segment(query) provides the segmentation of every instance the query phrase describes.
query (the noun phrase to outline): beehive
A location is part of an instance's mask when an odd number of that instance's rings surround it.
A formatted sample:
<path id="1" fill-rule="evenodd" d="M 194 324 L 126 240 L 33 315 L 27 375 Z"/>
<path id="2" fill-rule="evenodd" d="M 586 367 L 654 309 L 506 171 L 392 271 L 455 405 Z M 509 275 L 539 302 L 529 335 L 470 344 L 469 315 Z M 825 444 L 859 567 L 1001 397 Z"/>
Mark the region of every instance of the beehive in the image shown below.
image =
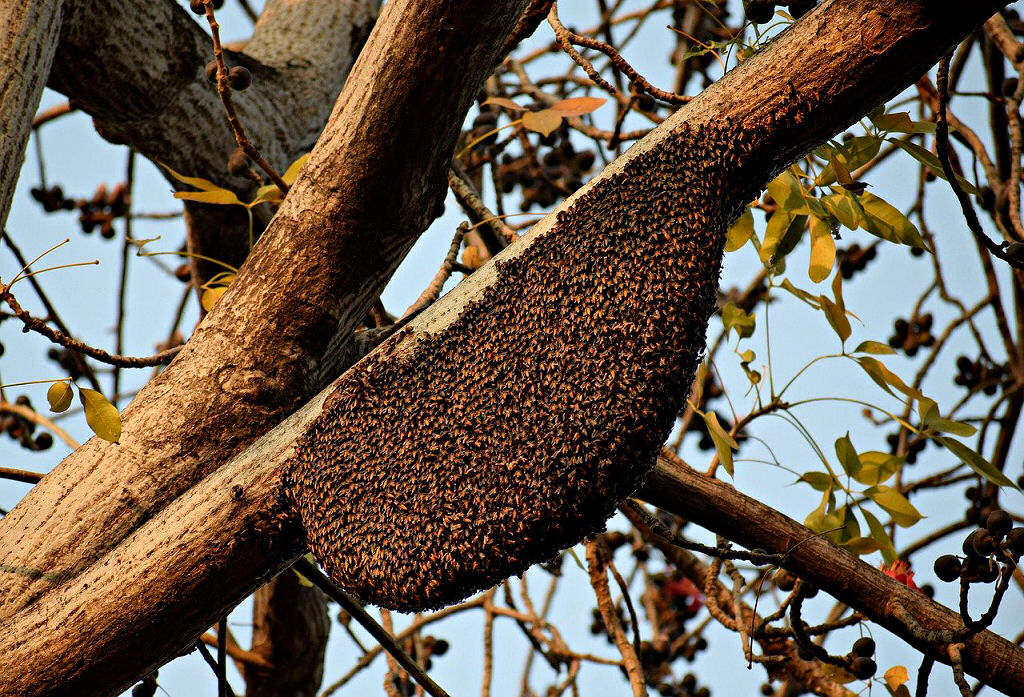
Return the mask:
<path id="1" fill-rule="evenodd" d="M 525 569 L 602 528 L 618 502 L 636 488 L 650 468 L 687 394 L 697 361 L 704 348 L 706 323 L 714 308 L 726 225 L 764 181 L 746 158 L 744 131 L 726 124 L 674 133 L 658 148 L 634 158 L 622 171 L 600 182 L 559 215 L 555 227 L 519 255 L 498 264 L 496 281 L 447 328 L 433 334 L 407 332 L 391 341 L 396 348 L 376 352 L 348 373 L 302 440 L 286 471 L 286 492 L 300 517 L 313 552 L 338 583 L 367 602 L 409 612 L 449 604 Z"/>

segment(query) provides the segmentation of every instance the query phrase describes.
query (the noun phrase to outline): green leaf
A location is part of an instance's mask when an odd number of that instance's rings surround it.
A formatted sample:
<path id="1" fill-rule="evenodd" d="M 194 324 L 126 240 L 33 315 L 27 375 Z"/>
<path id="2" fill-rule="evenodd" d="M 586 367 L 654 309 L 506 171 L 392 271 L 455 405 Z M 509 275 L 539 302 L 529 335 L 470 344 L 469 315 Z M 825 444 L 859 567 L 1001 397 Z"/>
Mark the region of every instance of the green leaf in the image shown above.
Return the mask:
<path id="1" fill-rule="evenodd" d="M 840 172 L 848 182 L 850 178 L 850 172 L 864 165 L 877 155 L 882 141 L 874 135 L 857 136 L 841 146 L 833 148 L 833 154 L 829 159 L 829 163 L 815 179 L 815 186 L 824 186 L 840 180 Z"/>
<path id="2" fill-rule="evenodd" d="M 890 387 L 894 388 L 902 393 L 909 399 L 923 400 L 924 398 L 921 392 L 909 386 L 900 378 L 889 370 L 879 360 L 865 356 L 855 359 L 861 366 L 873 381 L 890 394 L 896 396 Z"/>
<path id="3" fill-rule="evenodd" d="M 725 252 L 733 252 L 743 247 L 752 236 L 754 231 L 754 223 L 752 213 L 748 206 L 744 211 L 728 229 L 725 246 Z"/>
<path id="4" fill-rule="evenodd" d="M 827 278 L 833 269 L 836 256 L 836 247 L 831 228 L 826 222 L 815 216 L 810 216 L 809 223 L 811 246 L 810 259 L 808 273 L 811 281 L 817 283 Z"/>
<path id="5" fill-rule="evenodd" d="M 70 381 L 59 381 L 53 383 L 47 391 L 47 398 L 51 411 L 57 413 L 61 413 L 67 410 L 71 403 L 73 396 L 73 392 Z"/>
<path id="6" fill-rule="evenodd" d="M 852 553 L 859 556 L 872 553 L 879 550 L 879 544 L 872 538 L 859 536 L 844 540 L 839 542 L 840 546 Z"/>
<path id="7" fill-rule="evenodd" d="M 841 342 L 845 342 L 850 335 L 852 330 L 848 319 L 843 308 L 823 295 L 819 297 L 819 301 L 829 323 L 840 338 Z"/>
<path id="8" fill-rule="evenodd" d="M 914 225 L 903 213 L 884 200 L 868 192 L 865 192 L 858 197 L 865 212 L 866 220 L 862 227 L 867 231 L 885 240 L 914 247 L 928 249 L 927 245 Z"/>
<path id="9" fill-rule="evenodd" d="M 899 470 L 903 463 L 903 458 L 891 454 L 878 451 L 865 451 L 858 456 L 861 467 L 859 471 L 853 476 L 856 481 L 867 486 L 873 486 L 883 483 Z"/>
<path id="10" fill-rule="evenodd" d="M 807 213 L 802 187 L 798 179 L 790 170 L 786 170 L 767 185 L 766 189 L 768 194 L 772 196 L 779 208 L 792 215 Z"/>
<path id="11" fill-rule="evenodd" d="M 751 384 L 755 385 L 760 383 L 762 376 L 760 372 L 749 367 L 752 362 L 756 359 L 756 353 L 749 349 L 739 354 L 741 360 L 740 364 Z"/>
<path id="12" fill-rule="evenodd" d="M 210 312 L 227 290 L 227 286 L 216 286 L 205 290 L 204 290 L 200 298 L 202 307 L 205 311 Z"/>
<path id="13" fill-rule="evenodd" d="M 837 186 L 831 194 L 821 197 L 821 202 L 824 208 L 846 228 L 853 230 L 863 227 L 867 220 L 864 209 L 859 200 L 853 193 Z"/>
<path id="14" fill-rule="evenodd" d="M 738 445 L 733 437 L 726 432 L 717 419 L 717 415 L 714 412 L 702 413 L 702 415 L 715 446 L 720 461 L 731 477 L 734 473 L 734 466 L 732 454 L 732 450 L 738 450 Z"/>
<path id="15" fill-rule="evenodd" d="M 788 213 L 781 209 L 775 211 L 767 223 L 763 240 L 759 252 L 759 256 L 762 263 L 767 264 L 771 263 L 777 249 L 792 224 L 793 219 Z"/>
<path id="16" fill-rule="evenodd" d="M 921 401 L 922 423 L 923 426 L 940 432 L 953 434 L 958 436 L 967 437 L 973 436 L 977 432 L 976 428 L 967 423 L 946 419 L 941 417 L 937 406 L 935 402 L 929 399 Z"/>
<path id="17" fill-rule="evenodd" d="M 539 111 L 524 113 L 521 119 L 523 126 L 529 130 L 539 133 L 543 136 L 548 136 L 561 125 L 563 116 L 558 113 L 550 109 L 543 109 Z"/>
<path id="18" fill-rule="evenodd" d="M 943 169 L 941 163 L 936 155 L 914 143 L 889 137 L 888 141 L 901 148 L 919 162 L 925 165 L 937 176 L 948 181 Z M 979 195 L 978 189 L 966 179 L 957 174 L 956 178 L 962 189 L 967 193 L 973 195 Z"/>
<path id="19" fill-rule="evenodd" d="M 698 365 L 690 399 L 691 404 L 696 408 L 701 404 L 703 393 L 703 388 L 707 373 L 707 363 L 703 361 Z"/>
<path id="20" fill-rule="evenodd" d="M 829 491 L 834 487 L 836 483 L 832 476 L 826 472 L 811 471 L 802 474 L 797 481 L 807 483 L 816 490 L 823 492 Z"/>
<path id="21" fill-rule="evenodd" d="M 888 355 L 895 354 L 895 352 L 889 345 L 878 342 L 869 340 L 861 342 L 853 352 L 854 353 L 864 353 L 880 355 Z"/>
<path id="22" fill-rule="evenodd" d="M 122 431 L 121 418 L 116 408 L 100 393 L 94 390 L 85 388 L 79 388 L 79 396 L 84 408 L 87 423 L 96 435 L 102 439 L 114 443 L 118 443 Z"/>
<path id="23" fill-rule="evenodd" d="M 872 539 L 877 543 L 880 550 L 886 563 L 892 563 L 896 558 L 894 546 L 885 528 L 875 515 L 864 508 L 861 508 L 861 512 L 865 519 L 868 525 Z"/>
<path id="24" fill-rule="evenodd" d="M 821 308 L 819 297 L 797 287 L 787 278 L 781 282 L 780 287 L 793 295 L 817 311 Z"/>
<path id="25" fill-rule="evenodd" d="M 740 338 L 748 338 L 754 333 L 755 327 L 755 319 L 753 315 L 746 312 L 737 306 L 735 303 L 729 302 L 722 308 L 721 315 L 724 326 L 727 333 L 734 329 Z"/>
<path id="26" fill-rule="evenodd" d="M 834 511 L 835 499 L 834 494 L 828 490 L 823 496 L 820 504 L 805 520 L 804 524 L 815 532 L 823 534 L 829 539 L 834 541 L 838 539 L 838 529 L 845 525 L 842 517 Z"/>
<path id="27" fill-rule="evenodd" d="M 872 117 L 872 122 L 877 128 L 883 131 L 910 134 L 934 134 L 937 127 L 935 123 L 924 121 L 912 121 L 909 112 L 892 112 Z"/>
<path id="28" fill-rule="evenodd" d="M 849 475 L 856 478 L 862 467 L 861 462 L 855 449 L 849 437 L 849 432 L 835 441 L 835 451 L 840 464 L 844 471 Z"/>
<path id="29" fill-rule="evenodd" d="M 884 485 L 879 485 L 867 489 L 864 493 L 874 502 L 889 513 L 895 523 L 901 527 L 910 527 L 923 517 L 898 489 Z"/>
<path id="30" fill-rule="evenodd" d="M 275 203 L 280 203 L 283 199 L 283 195 L 279 187 L 275 184 L 269 184 L 259 187 L 255 198 L 247 206 L 251 208 L 260 203 L 266 202 Z"/>
<path id="31" fill-rule="evenodd" d="M 224 189 L 196 192 L 175 192 L 173 196 L 179 199 L 188 200 L 202 203 L 224 205 L 244 205 L 238 198 L 234 192 Z"/>
<path id="32" fill-rule="evenodd" d="M 936 435 L 933 439 L 941 444 L 976 472 L 991 482 L 999 486 L 1007 486 L 1016 488 L 1015 484 L 1000 471 L 977 452 L 961 442 L 952 438 Z"/>

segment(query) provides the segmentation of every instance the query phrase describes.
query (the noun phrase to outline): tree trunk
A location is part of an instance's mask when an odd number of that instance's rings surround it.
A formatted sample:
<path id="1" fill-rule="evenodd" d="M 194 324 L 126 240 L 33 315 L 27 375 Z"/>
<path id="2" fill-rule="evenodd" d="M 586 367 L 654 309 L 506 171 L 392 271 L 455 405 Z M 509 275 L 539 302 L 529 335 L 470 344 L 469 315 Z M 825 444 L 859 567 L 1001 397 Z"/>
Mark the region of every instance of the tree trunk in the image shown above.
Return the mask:
<path id="1" fill-rule="evenodd" d="M 418 339 L 459 338 L 460 318 L 497 290 L 514 299 L 516 287 L 499 265 L 526 257 L 553 273 L 543 256 L 529 256 L 574 229 L 573 210 L 605 212 L 610 201 L 629 212 L 644 206 L 643 164 L 656 163 L 665 177 L 677 159 L 690 168 L 722 163 L 743 175 L 721 181 L 720 198 L 689 209 L 707 220 L 703 265 L 692 272 L 704 292 L 717 281 L 722 229 L 744 198 L 783 167 L 915 80 L 941 54 L 1004 3 L 836 0 L 823 5 L 672 117 L 502 255 L 427 311 L 369 361 L 350 371 L 241 456 L 225 461 L 327 379 L 351 354 L 353 328 L 437 205 L 459 121 L 523 4 L 452 9 L 390 1 L 336 108 L 328 131 L 244 271 L 166 374 L 144 390 L 126 414 L 122 446 L 92 442 L 73 454 L 0 524 L 0 548 L 5 562 L 0 609 L 7 630 L 0 639 L 0 695 L 111 694 L 184 648 L 222 612 L 290 561 L 301 548 L 302 536 L 282 496 L 282 471 L 293 464 L 295 441 L 308 433 L 314 447 L 335 412 L 323 405 L 337 393 L 358 393 L 373 381 L 365 367 L 384 355 L 411 356 Z M 999 644 L 994 656 L 974 652 L 968 669 L 1010 693 L 1020 693 L 1022 671 L 1004 674 L 1006 664 L 1020 666 L 1019 651 Z M 420 444 L 430 436 L 421 424 L 380 422 L 349 436 L 370 447 L 388 439 L 387 429 L 411 428 Z M 854 593 L 855 582 L 821 577 L 820 585 L 870 615 L 872 606 Z M 581 252 L 557 271 L 567 277 L 588 273 L 587 238 Z M 704 525 L 729 529 L 736 509 L 714 505 Z M 658 211 L 645 213 L 641 244 L 659 237 Z M 606 444 L 583 433 L 563 445 L 583 453 Z M 874 577 L 860 565 L 856 573 L 877 593 Z M 663 501 L 686 514 L 693 500 Z M 602 507 L 622 492 L 622 484 L 608 488 Z M 906 630 L 892 615 L 882 619 L 894 631 Z M 721 141 L 723 134 L 737 136 L 737 152 Z M 579 297 L 551 296 L 546 300 L 556 306 Z M 696 356 L 678 357 L 683 373 Z M 340 500 L 340 514 L 359 501 Z M 703 335 L 704 326 L 692 325 L 689 336 Z M 514 391 L 518 386 L 497 384 L 491 390 Z M 680 142 L 693 150 L 676 159 Z M 985 633 L 977 645 L 996 646 Z M 557 372 L 559 364 L 536 368 Z"/>

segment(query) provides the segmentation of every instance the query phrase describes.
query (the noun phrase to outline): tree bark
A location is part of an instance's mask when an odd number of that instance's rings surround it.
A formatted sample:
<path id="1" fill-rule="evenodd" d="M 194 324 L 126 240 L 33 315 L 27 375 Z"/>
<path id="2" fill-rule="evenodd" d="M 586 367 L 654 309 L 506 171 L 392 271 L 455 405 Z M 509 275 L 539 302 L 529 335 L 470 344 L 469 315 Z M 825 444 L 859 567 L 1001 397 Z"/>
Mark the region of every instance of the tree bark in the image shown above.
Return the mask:
<path id="1" fill-rule="evenodd" d="M 450 61 L 462 72 L 481 64 L 488 69 L 505 35 L 485 49 L 475 43 L 510 30 L 522 4 L 494 11 L 482 32 L 478 6 L 470 40 L 459 21 L 470 9 L 439 17 L 424 38 L 396 20 L 409 4 L 389 3 L 338 104 L 330 128 L 245 270 L 165 376 L 146 388 L 126 415 L 125 442 L 119 447 L 90 442 L 44 480 L 0 526 L 5 565 L 0 610 L 9 629 L 0 639 L 0 695 L 110 694 L 186 646 L 224 610 L 286 564 L 301 549 L 300 534 L 280 498 L 280 475 L 305 427 L 321 415 L 325 391 L 245 453 L 222 466 L 224 460 L 331 375 L 350 353 L 351 331 L 437 203 L 459 120 L 435 124 L 423 113 L 462 115 L 486 68 L 460 80 L 443 69 Z M 730 120 L 741 127 L 755 126 L 762 181 L 917 78 L 937 57 L 1004 3 L 988 1 L 965 7 L 955 2 L 832 0 L 807 17 L 664 124 L 560 208 L 567 211 L 637 158 L 658 151 L 680 131 Z M 411 334 L 396 338 L 389 350 L 422 334 L 440 335 L 501 277 L 491 263 L 413 322 Z M 1001 674 L 1018 656 L 1001 648 L 991 661 L 979 651 L 969 669 L 1001 689 L 1020 687 L 1021 673 Z M 560 229 L 554 213 L 497 259 L 509 260 Z M 829 579 L 818 572 L 809 576 L 859 609 L 849 578 Z M 419 61 L 431 63 L 418 90 L 401 79 Z M 708 508 L 727 520 L 734 510 L 724 505 Z M 354 370 L 337 381 L 340 387 L 360 378 Z M 684 512 L 697 503 L 688 499 L 671 502 Z M 873 593 L 880 587 L 858 566 Z M 357 436 L 372 442 L 381 434 L 368 432 Z M 404 100 L 396 108 L 394 93 L 403 89 Z M 452 97 L 452 80 L 465 91 Z M 408 125 L 432 129 L 426 136 Z M 262 333 L 277 330 L 275 343 Z"/>
<path id="2" fill-rule="evenodd" d="M 203 177 L 236 192 L 243 201 L 254 197 L 256 185 L 249 177 L 229 175 L 225 165 L 237 145 L 214 86 L 205 78 L 204 69 L 213 56 L 212 42 L 191 13 L 171 0 L 99 0 L 69 5 L 48 85 L 68 96 L 73 104 L 93 117 L 96 130 L 109 141 L 129 144 L 146 157 L 186 175 Z M 232 96 L 240 120 L 251 142 L 280 173 L 315 144 L 359 50 L 373 24 L 380 0 L 270 0 L 242 52 L 226 51 L 227 65 L 242 64 L 254 74 L 253 86 Z M 189 251 L 240 267 L 249 251 L 248 217 L 241 208 L 187 203 Z M 192 261 L 198 285 L 224 268 L 204 261 Z M 272 216 L 268 205 L 253 209 L 257 236 Z M 175 189 L 189 188 L 163 172 Z"/>
<path id="3" fill-rule="evenodd" d="M 73 578 L 182 492 L 199 481 L 308 399 L 353 361 L 355 348 L 354 333 L 403 256 L 443 204 L 448 164 L 465 113 L 519 15 L 525 0 L 478 5 L 468 2 L 437 3 L 412 0 L 388 4 L 343 91 L 328 127 L 295 186 L 234 284 L 168 369 L 144 388 L 123 414 L 123 433 L 119 446 L 94 439 L 69 456 L 0 523 L 0 555 L 7 570 L 0 593 L 0 618 L 32 603 L 56 584 Z"/>
<path id="4" fill-rule="evenodd" d="M 31 128 L 32 117 L 38 107 L 42 92 L 56 52 L 64 4 L 63 0 L 47 0 L 38 2 L 13 2 L 0 4 L 0 75 L 4 76 L 0 88 L 0 230 L 6 224 L 11 202 Z"/>

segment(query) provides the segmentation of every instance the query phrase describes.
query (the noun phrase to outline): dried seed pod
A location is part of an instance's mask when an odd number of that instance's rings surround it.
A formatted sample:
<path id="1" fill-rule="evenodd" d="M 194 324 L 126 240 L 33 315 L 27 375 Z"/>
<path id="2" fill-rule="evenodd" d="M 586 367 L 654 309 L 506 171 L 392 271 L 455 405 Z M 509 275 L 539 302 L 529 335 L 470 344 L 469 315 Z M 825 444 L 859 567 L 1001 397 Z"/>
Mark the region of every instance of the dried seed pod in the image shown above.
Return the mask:
<path id="1" fill-rule="evenodd" d="M 365 601 L 409 612 L 451 603 L 515 574 L 602 529 L 620 500 L 634 491 L 649 471 L 689 390 L 715 302 L 726 225 L 758 191 L 768 167 L 749 154 L 750 133 L 724 122 L 720 127 L 669 134 L 657 149 L 638 155 L 559 213 L 553 229 L 495 262 L 489 282 L 450 324 L 430 332 L 408 327 L 341 377 L 286 467 L 285 494 L 300 518 L 311 549 L 334 580 Z"/>

